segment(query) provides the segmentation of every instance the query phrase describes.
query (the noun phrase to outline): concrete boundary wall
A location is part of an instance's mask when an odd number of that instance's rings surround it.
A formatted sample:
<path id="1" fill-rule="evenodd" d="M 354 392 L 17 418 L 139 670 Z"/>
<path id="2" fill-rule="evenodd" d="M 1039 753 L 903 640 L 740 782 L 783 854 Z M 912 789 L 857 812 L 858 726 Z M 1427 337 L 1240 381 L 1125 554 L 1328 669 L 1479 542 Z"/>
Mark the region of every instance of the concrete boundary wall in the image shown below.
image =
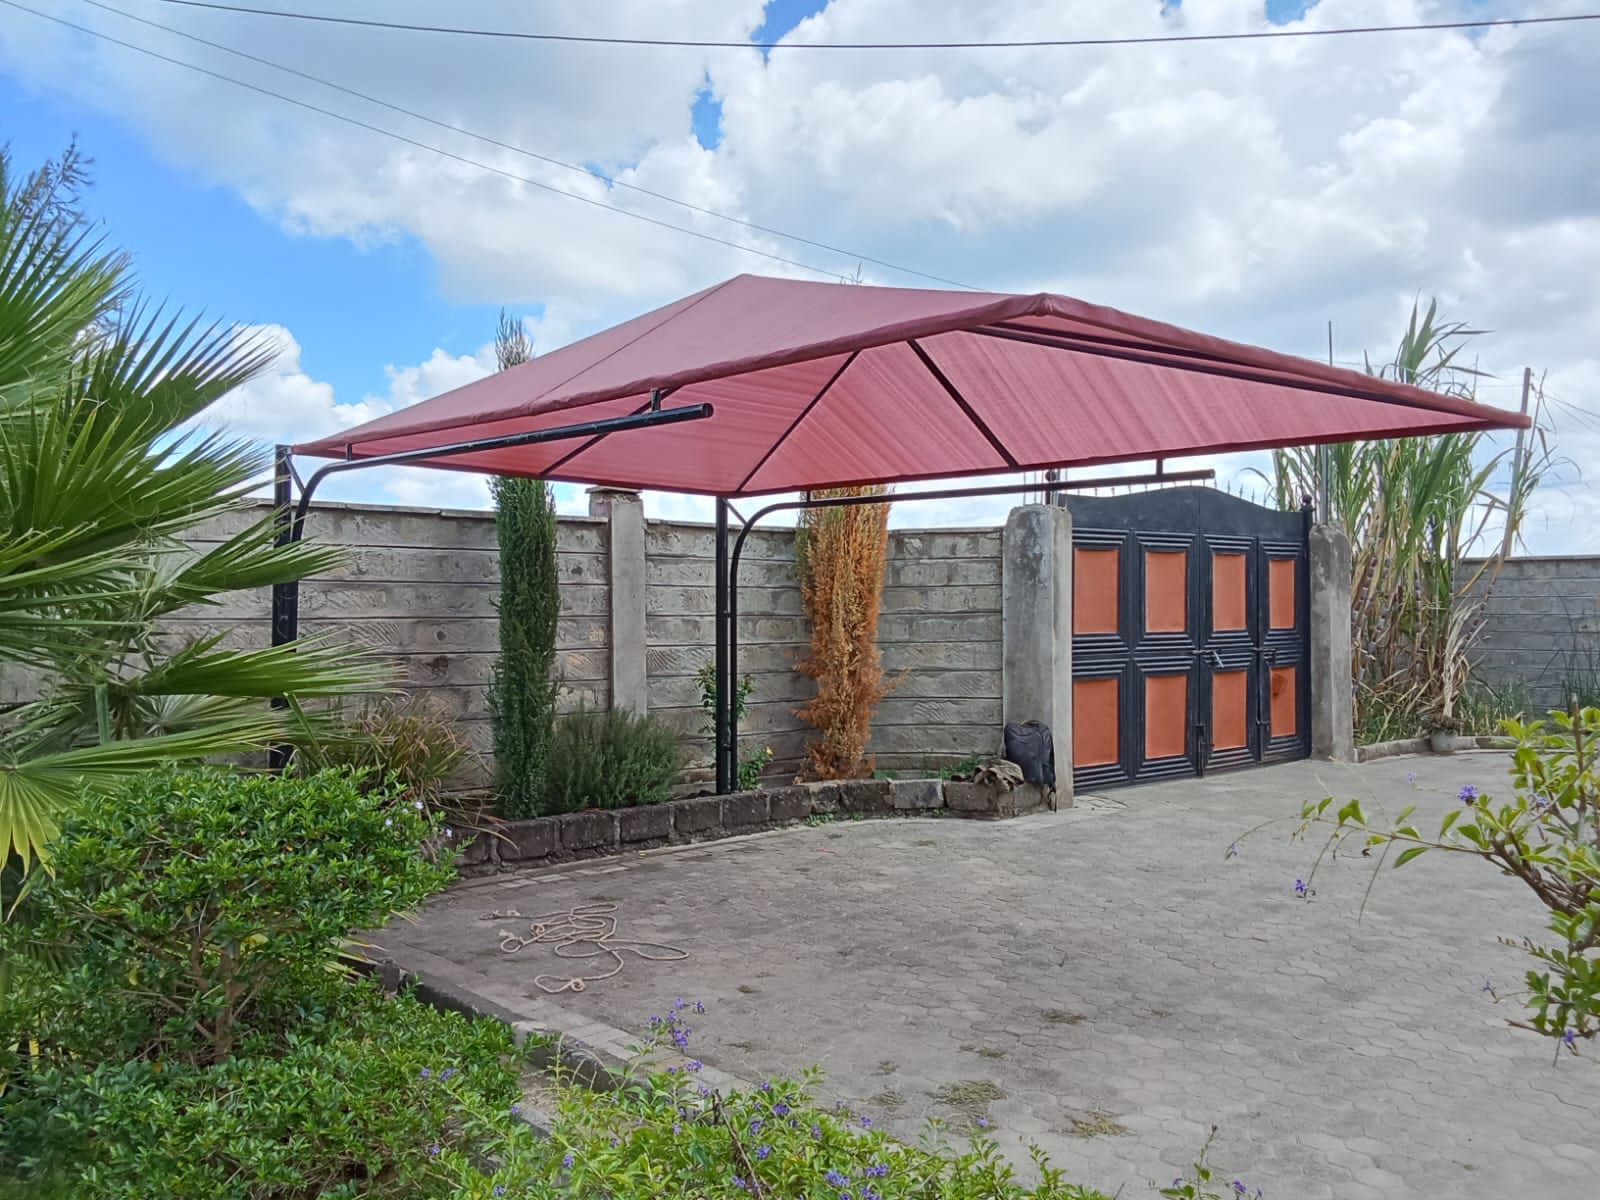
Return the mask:
<path id="1" fill-rule="evenodd" d="M 1483 632 L 1472 654 L 1478 674 L 1489 683 L 1526 691 L 1534 715 L 1566 706 L 1574 688 L 1591 702 L 1600 702 L 1600 556 L 1512 557 L 1493 579 L 1480 580 L 1477 590 L 1485 597 Z M 1463 568 L 1472 572 L 1482 564 L 1470 561 Z"/>

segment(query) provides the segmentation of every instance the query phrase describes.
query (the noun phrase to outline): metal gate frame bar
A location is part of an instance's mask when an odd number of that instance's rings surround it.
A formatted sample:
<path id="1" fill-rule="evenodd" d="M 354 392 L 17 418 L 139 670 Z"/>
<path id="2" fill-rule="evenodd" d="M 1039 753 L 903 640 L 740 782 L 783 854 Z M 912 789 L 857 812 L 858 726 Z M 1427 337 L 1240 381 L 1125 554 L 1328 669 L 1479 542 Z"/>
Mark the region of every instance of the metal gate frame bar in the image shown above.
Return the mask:
<path id="1" fill-rule="evenodd" d="M 902 494 L 829 497 L 772 503 L 754 512 L 748 520 L 740 518 L 741 527 L 729 550 L 731 501 L 725 496 L 716 497 L 715 534 L 715 655 L 716 701 L 714 717 L 714 753 L 717 795 L 733 792 L 737 777 L 737 732 L 734 719 L 735 682 L 738 676 L 738 570 L 746 540 L 760 519 L 777 512 L 947 499 L 978 498 L 1039 492 L 1045 495 L 1047 503 L 1054 503 L 1058 493 L 1073 490 L 1158 483 L 1189 483 L 1215 480 L 1214 469 L 1167 473 L 1159 462 L 1157 472 L 1134 476 L 1102 477 L 1078 480 L 962 488 Z"/>

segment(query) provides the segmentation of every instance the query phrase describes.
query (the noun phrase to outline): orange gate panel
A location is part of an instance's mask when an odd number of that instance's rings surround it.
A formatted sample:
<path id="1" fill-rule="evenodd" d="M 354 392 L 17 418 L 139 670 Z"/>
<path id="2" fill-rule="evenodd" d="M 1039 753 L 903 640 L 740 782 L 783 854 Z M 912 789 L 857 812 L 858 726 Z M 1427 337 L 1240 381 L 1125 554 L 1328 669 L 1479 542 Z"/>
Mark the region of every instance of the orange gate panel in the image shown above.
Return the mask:
<path id="1" fill-rule="evenodd" d="M 1152 633 L 1181 633 L 1187 630 L 1188 558 L 1187 552 L 1147 550 L 1145 554 L 1145 631 Z"/>
<path id="2" fill-rule="evenodd" d="M 1114 548 L 1073 548 L 1073 634 L 1115 634 L 1119 632 L 1120 585 L 1119 581 L 1120 551 Z"/>
<path id="3" fill-rule="evenodd" d="M 1180 756 L 1187 753 L 1189 724 L 1188 709 L 1188 674 L 1146 676 L 1145 684 L 1145 754 L 1150 759 Z"/>
<path id="4" fill-rule="evenodd" d="M 1074 768 L 1114 764 L 1120 760 L 1120 679 L 1110 678 L 1073 680 L 1073 705 L 1072 738 Z"/>
<path id="5" fill-rule="evenodd" d="M 1269 606 L 1269 624 L 1272 629 L 1293 629 L 1296 624 L 1296 580 L 1297 564 L 1294 559 L 1272 558 L 1269 562 L 1268 598 Z"/>
<path id="6" fill-rule="evenodd" d="M 1212 560 L 1213 580 L 1213 612 L 1212 627 L 1214 631 L 1242 631 L 1248 629 L 1247 596 L 1247 565 L 1244 553 L 1215 553 Z"/>
<path id="7" fill-rule="evenodd" d="M 1270 711 L 1270 733 L 1273 738 L 1294 735 L 1297 731 L 1298 690 L 1296 667 L 1274 667 L 1270 673 L 1271 706 Z"/>
<path id="8" fill-rule="evenodd" d="M 1212 677 L 1212 724 L 1211 729 L 1212 747 L 1213 751 L 1245 748 L 1248 744 L 1248 717 L 1249 713 L 1248 690 L 1249 672 L 1244 669 L 1215 673 Z"/>

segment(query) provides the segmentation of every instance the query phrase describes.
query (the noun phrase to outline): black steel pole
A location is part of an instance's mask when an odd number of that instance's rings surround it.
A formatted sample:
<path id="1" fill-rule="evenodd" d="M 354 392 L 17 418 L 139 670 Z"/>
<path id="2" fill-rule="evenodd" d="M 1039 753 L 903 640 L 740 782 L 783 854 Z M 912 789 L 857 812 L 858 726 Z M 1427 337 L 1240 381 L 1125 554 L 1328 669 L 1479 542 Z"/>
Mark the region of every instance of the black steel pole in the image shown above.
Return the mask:
<path id="1" fill-rule="evenodd" d="M 288 446 L 281 444 L 275 447 L 273 496 L 276 542 L 280 547 L 295 540 L 294 528 L 292 454 Z M 298 579 L 273 585 L 271 593 L 271 644 L 275 646 L 292 642 L 297 637 L 299 585 Z M 269 749 L 269 766 L 275 770 L 282 770 L 287 766 L 293 751 L 291 746 L 279 744 Z M 286 709 L 289 701 L 284 697 L 274 697 L 270 704 L 275 709 Z"/>
<path id="2" fill-rule="evenodd" d="M 730 578 L 729 573 L 729 503 L 724 497 L 717 497 L 715 507 L 715 545 L 714 564 L 715 586 L 715 653 L 714 672 L 716 683 L 714 722 L 714 754 L 717 794 L 727 794 L 733 790 L 734 780 L 733 763 L 734 759 L 733 700 L 731 653 L 733 646 Z"/>

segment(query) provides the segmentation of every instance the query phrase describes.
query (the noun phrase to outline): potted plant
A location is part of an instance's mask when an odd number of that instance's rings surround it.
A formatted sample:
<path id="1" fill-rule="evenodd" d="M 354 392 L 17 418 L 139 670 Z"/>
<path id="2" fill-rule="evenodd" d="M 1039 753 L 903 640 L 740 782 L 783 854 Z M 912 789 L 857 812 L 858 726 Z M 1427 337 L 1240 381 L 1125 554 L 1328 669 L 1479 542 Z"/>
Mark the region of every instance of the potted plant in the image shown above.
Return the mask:
<path id="1" fill-rule="evenodd" d="M 1435 710 L 1428 715 L 1428 738 L 1430 750 L 1436 754 L 1452 754 L 1460 747 L 1462 724 L 1459 717 L 1454 713 L 1453 708 Z"/>

